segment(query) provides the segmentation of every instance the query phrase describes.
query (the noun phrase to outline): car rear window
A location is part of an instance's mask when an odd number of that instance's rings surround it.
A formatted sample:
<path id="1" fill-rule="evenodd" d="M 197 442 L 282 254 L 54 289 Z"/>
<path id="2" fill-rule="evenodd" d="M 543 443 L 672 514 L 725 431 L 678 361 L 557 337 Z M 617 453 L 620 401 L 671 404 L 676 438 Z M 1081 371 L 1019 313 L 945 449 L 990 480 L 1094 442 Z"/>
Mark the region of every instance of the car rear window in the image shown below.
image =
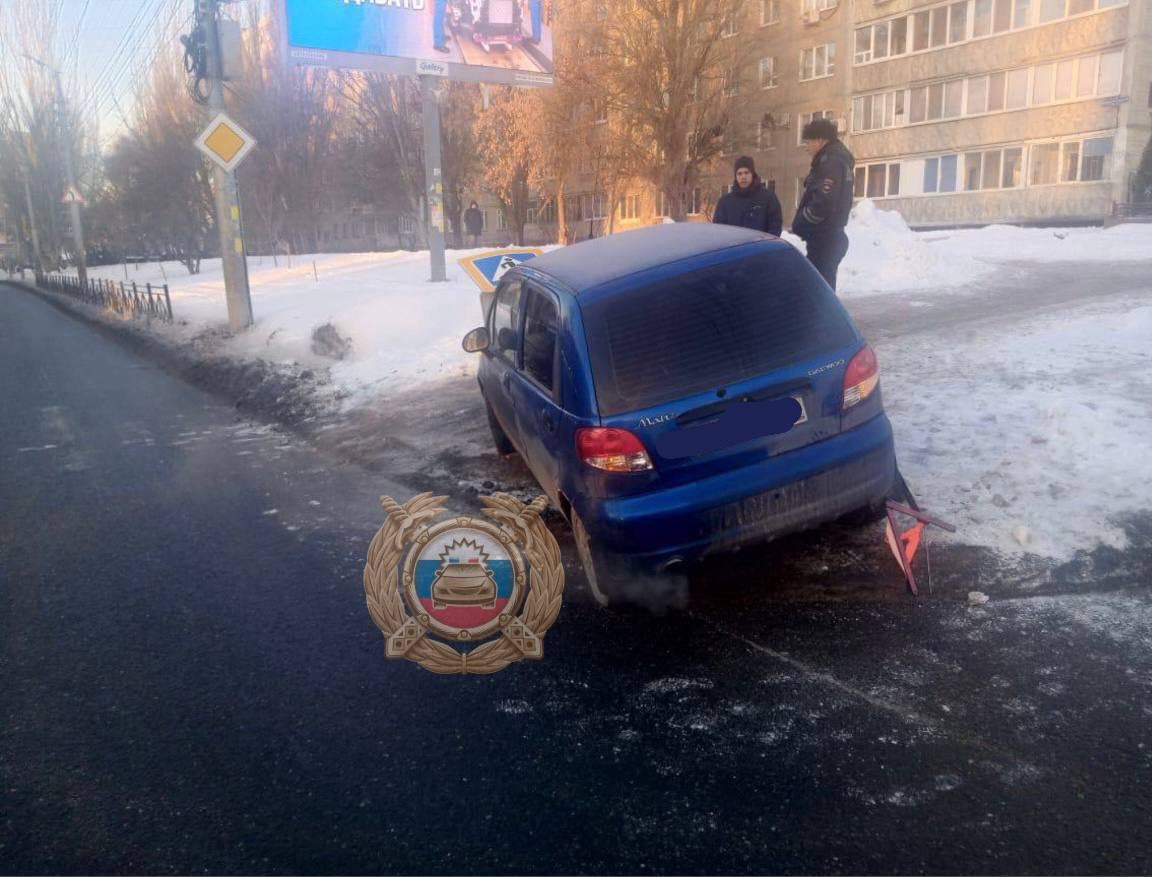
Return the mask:
<path id="1" fill-rule="evenodd" d="M 703 268 L 602 298 L 582 306 L 600 414 L 607 416 L 654 406 L 707 390 L 733 384 L 848 345 L 856 335 L 833 295 L 798 254 L 777 251 L 759 254 Z"/>

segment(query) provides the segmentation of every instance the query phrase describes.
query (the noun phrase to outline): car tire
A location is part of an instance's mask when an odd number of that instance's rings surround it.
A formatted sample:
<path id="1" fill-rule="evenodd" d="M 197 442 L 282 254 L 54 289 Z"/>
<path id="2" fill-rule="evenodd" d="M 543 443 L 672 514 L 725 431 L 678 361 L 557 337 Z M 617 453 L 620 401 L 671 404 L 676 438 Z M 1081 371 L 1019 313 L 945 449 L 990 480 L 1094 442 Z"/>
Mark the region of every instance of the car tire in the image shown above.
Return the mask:
<path id="1" fill-rule="evenodd" d="M 597 603 L 603 607 L 618 605 L 620 601 L 618 589 L 613 586 L 619 584 L 614 574 L 618 572 L 611 558 L 594 544 L 578 514 L 573 510 L 571 514 L 571 525 L 578 556 L 581 562 L 591 592 Z"/>
<path id="2" fill-rule="evenodd" d="M 485 398 L 485 408 L 490 429 L 496 451 L 502 456 L 507 456 L 517 452 L 515 447 L 500 424 L 487 400 Z"/>

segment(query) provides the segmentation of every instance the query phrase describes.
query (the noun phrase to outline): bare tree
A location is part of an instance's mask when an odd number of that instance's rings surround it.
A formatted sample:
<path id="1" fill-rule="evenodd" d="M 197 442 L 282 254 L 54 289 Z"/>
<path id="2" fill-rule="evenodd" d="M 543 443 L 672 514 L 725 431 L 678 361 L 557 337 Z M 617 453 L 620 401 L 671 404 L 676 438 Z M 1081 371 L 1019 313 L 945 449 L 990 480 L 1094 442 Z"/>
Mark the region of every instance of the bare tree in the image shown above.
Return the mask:
<path id="1" fill-rule="evenodd" d="M 33 254 L 38 265 L 48 270 L 58 267 L 71 241 L 65 241 L 65 229 L 59 212 L 66 181 L 62 161 L 65 149 L 70 150 L 73 162 L 78 165 L 83 151 L 84 127 L 73 111 L 77 101 L 57 102 L 55 43 L 59 30 L 59 5 L 27 0 L 7 0 L 0 8 L 0 119 L 0 193 L 10 213 L 28 224 L 34 220 L 39 233 L 40 252 Z M 62 139 L 62 126 L 74 133 L 69 143 Z"/>
<path id="2" fill-rule="evenodd" d="M 492 89 L 488 108 L 479 112 L 476 124 L 476 139 L 482 155 L 481 184 L 498 202 L 514 243 L 523 245 L 530 193 L 529 182 L 536 153 L 535 139 L 540 135 L 533 117 L 534 99 L 523 89 L 500 86 Z"/>
<path id="3" fill-rule="evenodd" d="M 333 71 L 285 65 L 271 19 L 254 14 L 247 29 L 243 77 L 230 85 L 225 94 L 232 110 L 257 141 L 257 147 L 238 172 L 241 197 L 268 245 L 274 248 L 278 241 L 286 241 L 293 252 L 314 252 L 318 247 L 318 217 L 329 205 L 339 157 L 342 76 Z"/>
<path id="4" fill-rule="evenodd" d="M 213 237 L 214 227 L 210 170 L 193 143 L 205 124 L 203 109 L 189 97 L 174 37 L 167 40 L 157 54 L 147 78 L 136 93 L 135 121 L 129 133 L 116 142 L 106 160 L 106 198 L 118 205 L 105 215 L 119 220 L 122 248 L 140 255 L 171 256 L 182 262 L 190 273 L 196 273 Z"/>
<path id="5" fill-rule="evenodd" d="M 591 43 L 584 71 L 591 93 L 599 92 L 618 136 L 621 153 L 618 159 L 622 168 L 653 183 L 664 194 L 667 214 L 677 219 L 684 218 L 688 195 L 698 179 L 702 168 L 741 137 L 732 127 L 733 107 L 750 59 L 751 41 L 727 36 L 735 30 L 728 25 L 741 17 L 745 0 L 718 3 L 713 0 L 638 0 L 614 9 L 612 16 L 601 15 L 596 0 L 582 0 L 576 13 Z"/>
<path id="6" fill-rule="evenodd" d="M 465 195 L 477 182 L 480 163 L 475 123 L 481 100 L 478 87 L 472 84 L 453 82 L 444 90 L 440 104 L 441 125 L 442 181 L 446 215 L 450 221 L 453 243 L 458 248 L 463 246 L 462 218 Z"/>

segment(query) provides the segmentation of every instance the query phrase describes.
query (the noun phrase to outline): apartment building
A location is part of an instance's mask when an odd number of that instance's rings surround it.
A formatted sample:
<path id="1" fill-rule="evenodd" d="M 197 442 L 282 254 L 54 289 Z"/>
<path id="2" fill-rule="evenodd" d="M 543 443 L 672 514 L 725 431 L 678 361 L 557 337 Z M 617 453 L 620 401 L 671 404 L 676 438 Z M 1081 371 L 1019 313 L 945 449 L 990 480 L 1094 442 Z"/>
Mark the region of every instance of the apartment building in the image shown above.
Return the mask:
<path id="1" fill-rule="evenodd" d="M 882 207 L 898 209 L 911 224 L 920 226 L 1047 221 L 1092 221 L 1111 216 L 1114 205 L 1133 201 L 1132 185 L 1149 132 L 1149 111 L 1152 107 L 1152 4 L 1147 0 L 965 0 L 941 3 L 910 0 L 853 0 L 856 20 L 852 41 L 850 145 L 857 158 L 856 194 L 877 199 Z"/>
<path id="2" fill-rule="evenodd" d="M 732 181 L 732 161 L 743 153 L 754 157 L 760 176 L 774 187 L 789 223 L 811 163 L 800 139 L 804 124 L 816 116 L 834 119 L 857 160 L 855 194 L 896 210 L 916 227 L 989 224 L 995 222 L 1093 222 L 1113 216 L 1117 206 L 1148 199 L 1133 186 L 1148 137 L 1152 112 L 1152 0 L 745 0 L 721 39 L 750 40 L 753 54 L 737 85 L 737 110 L 724 153 L 707 168 L 688 200 L 689 220 L 704 221 Z M 596 192 L 593 173 L 568 200 L 567 214 L 578 238 L 646 225 L 665 215 L 660 192 L 643 180 L 618 188 L 613 197 Z M 541 241 L 554 235 L 554 206 L 531 211 L 527 236 Z M 602 111 L 591 109 L 588 124 L 604 121 Z"/>

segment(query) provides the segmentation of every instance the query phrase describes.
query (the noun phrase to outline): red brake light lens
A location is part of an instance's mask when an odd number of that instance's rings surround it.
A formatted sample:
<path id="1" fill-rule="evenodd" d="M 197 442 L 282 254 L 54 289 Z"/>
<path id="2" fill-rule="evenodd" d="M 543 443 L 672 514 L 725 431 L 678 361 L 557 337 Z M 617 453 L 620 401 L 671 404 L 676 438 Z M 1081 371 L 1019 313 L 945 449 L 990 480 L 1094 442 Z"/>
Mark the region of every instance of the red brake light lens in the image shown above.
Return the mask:
<path id="1" fill-rule="evenodd" d="M 872 349 L 866 344 L 853 358 L 849 363 L 846 370 L 844 380 L 843 408 L 847 409 L 867 399 L 876 388 L 879 380 L 879 366 L 875 355 Z"/>
<path id="2" fill-rule="evenodd" d="M 596 427 L 579 429 L 576 434 L 577 450 L 582 460 L 589 465 L 602 470 L 616 472 L 630 472 L 651 470 L 653 466 L 644 446 L 638 437 L 629 431 L 621 429 Z"/>

